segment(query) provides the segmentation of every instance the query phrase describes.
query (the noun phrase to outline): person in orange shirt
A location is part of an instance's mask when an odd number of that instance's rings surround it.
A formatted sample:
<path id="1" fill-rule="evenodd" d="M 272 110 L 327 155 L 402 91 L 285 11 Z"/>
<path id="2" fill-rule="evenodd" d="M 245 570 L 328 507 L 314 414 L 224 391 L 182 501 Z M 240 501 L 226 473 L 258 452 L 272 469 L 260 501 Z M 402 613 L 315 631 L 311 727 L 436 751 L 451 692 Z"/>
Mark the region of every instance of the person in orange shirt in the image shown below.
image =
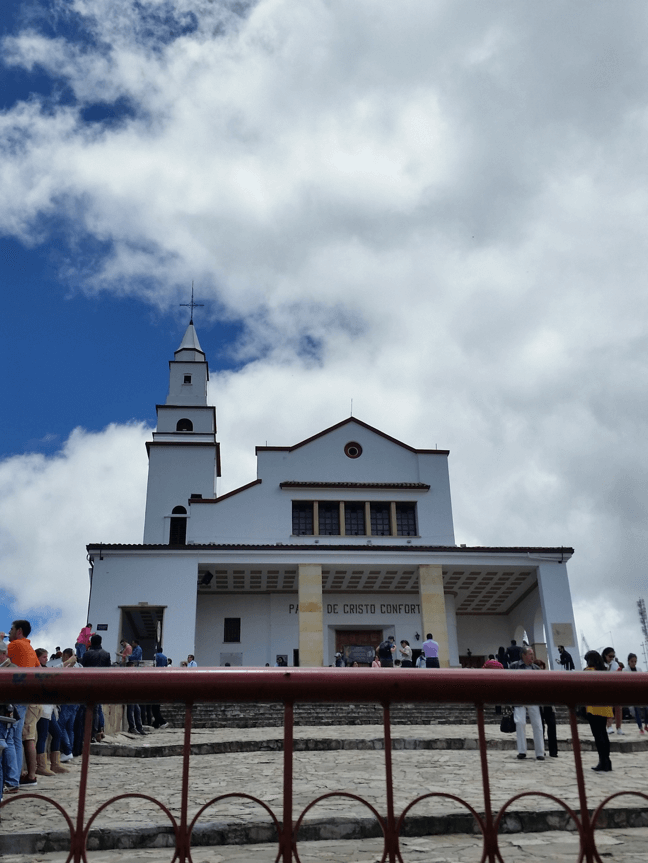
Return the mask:
<path id="1" fill-rule="evenodd" d="M 16 774 L 9 779 L 5 776 L 5 781 L 11 788 L 15 788 L 18 784 L 35 786 L 37 782 L 36 775 L 36 756 L 35 733 L 32 739 L 25 739 L 24 744 L 24 749 L 27 772 L 25 776 L 21 777 L 21 772 L 23 760 L 23 737 L 25 718 L 28 709 L 28 705 L 14 705 L 20 719 L 13 727 L 13 742 L 15 757 L 15 766 Z M 8 658 L 17 666 L 22 667 L 40 667 L 39 661 L 28 637 L 31 631 L 31 624 L 26 620 L 14 620 L 8 634 L 9 642 L 7 649 Z M 6 634 L 0 631 L 0 638 L 4 639 Z"/>

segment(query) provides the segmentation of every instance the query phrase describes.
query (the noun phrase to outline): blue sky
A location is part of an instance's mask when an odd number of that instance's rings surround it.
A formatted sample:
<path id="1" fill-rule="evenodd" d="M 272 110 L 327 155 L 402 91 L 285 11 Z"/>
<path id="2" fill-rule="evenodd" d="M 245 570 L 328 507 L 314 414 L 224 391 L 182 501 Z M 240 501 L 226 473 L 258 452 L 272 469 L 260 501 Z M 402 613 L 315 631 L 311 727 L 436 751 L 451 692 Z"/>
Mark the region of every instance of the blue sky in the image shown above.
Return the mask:
<path id="1" fill-rule="evenodd" d="M 0 276 L 3 300 L 2 328 L 0 334 L 3 364 L 10 369 L 20 357 L 20 373 L 3 376 L 2 400 L 13 409 L 3 412 L 0 440 L 2 456 L 34 451 L 53 454 L 76 426 L 99 430 L 111 422 L 127 422 L 134 419 L 155 423 L 155 403 L 161 399 L 166 382 L 160 356 L 169 356 L 177 346 L 178 334 L 188 319 L 188 310 L 169 304 L 159 309 L 134 294 L 119 296 L 107 290 L 90 296 L 85 289 L 84 274 L 96 259 L 109 254 L 110 243 L 74 233 L 55 216 L 39 217 L 38 240 L 27 243 L 8 235 L 0 236 Z M 23 101 L 41 97 L 47 106 L 76 103 L 64 79 L 47 74 L 37 67 L 30 71 L 0 65 L 0 97 L 3 110 L 10 110 Z M 55 4 L 7 0 L 0 8 L 0 31 L 3 36 L 17 34 L 29 23 L 53 37 L 63 36 L 76 44 L 88 45 L 88 35 L 65 15 L 54 16 Z M 229 368 L 232 362 L 226 347 L 240 328 L 211 320 L 203 331 L 213 367 Z M 117 122 L 132 113 L 124 100 L 108 105 L 97 103 L 80 107 L 87 124 Z M 185 285 L 177 285 L 178 301 L 190 302 L 192 274 L 188 270 Z"/>
<path id="2" fill-rule="evenodd" d="M 647 358 L 646 239 L 647 13 L 635 0 L 613 7 L 602 0 L 556 8 L 544 3 L 403 0 L 212 2 L 208 0 L 46 0 L 38 3 L 9 1 L 1 6 L 0 279 L 3 299 L 0 339 L 4 367 L 0 445 L 0 597 L 2 618 L 27 615 L 37 622 L 41 639 L 58 643 L 76 637 L 87 600 L 86 542 L 139 540 L 146 473 L 144 444 L 167 386 L 167 363 L 183 334 L 192 279 L 196 290 L 196 326 L 211 367 L 211 397 L 217 406 L 223 457 L 222 492 L 254 478 L 254 445 L 295 442 L 341 420 L 350 413 L 415 446 L 449 448 L 457 541 L 469 544 L 575 546 L 570 576 L 579 629 L 592 645 L 640 651 L 636 601 L 645 591 L 647 480 L 645 463 Z"/>
<path id="3" fill-rule="evenodd" d="M 12 238 L 0 238 L 4 308 L 1 339 L 3 364 L 17 372 L 4 377 L 2 400 L 13 408 L 3 413 L 1 436 L 3 457 L 24 452 L 55 453 L 75 426 L 99 431 L 111 422 L 125 423 L 135 419 L 155 424 L 155 405 L 165 399 L 168 380 L 163 358 L 170 358 L 189 319 L 189 310 L 178 305 L 164 314 L 135 296 L 119 297 L 106 293 L 94 297 L 67 289 L 50 257 L 57 252 L 50 242 L 30 250 Z M 239 327 L 210 322 L 201 326 L 201 334 L 213 368 L 230 368 L 233 362 L 226 349 Z M 187 303 L 191 298 L 191 283 L 185 289 Z M 202 308 L 195 311 L 198 326 Z"/>
<path id="4" fill-rule="evenodd" d="M 4 301 L 0 330 L 0 360 L 9 373 L 3 376 L 1 396 L 4 407 L 0 421 L 0 459 L 27 453 L 56 454 L 75 427 L 98 432 L 111 423 L 143 422 L 152 427 L 155 423 L 155 404 L 164 400 L 168 381 L 164 359 L 170 358 L 189 319 L 189 310 L 177 304 L 157 308 L 136 295 L 117 296 L 109 290 L 90 295 L 84 288 L 83 270 L 95 259 L 109 253 L 109 243 L 100 243 L 92 236 L 80 237 L 51 215 L 39 218 L 38 238 L 25 241 L 9 235 L 0 236 L 0 287 Z M 26 100 L 41 99 L 46 107 L 76 102 L 64 80 L 37 67 L 30 71 L 0 65 L 0 104 L 6 112 Z M 29 25 L 52 37 L 64 37 L 79 45 L 88 45 L 88 36 L 65 15 L 54 15 L 55 4 L 8 1 L 0 5 L 0 31 L 3 37 L 17 34 Z M 240 324 L 214 321 L 208 308 L 196 309 L 196 320 L 205 313 L 201 334 L 212 368 L 230 368 L 234 364 L 227 347 L 240 330 Z M 111 124 L 132 113 L 127 100 L 109 104 L 95 103 L 81 107 L 84 122 Z M 0 629 L 27 610 L 12 601 L 11 590 L 0 590 Z M 51 611 L 29 610 L 35 630 L 51 619 Z M 191 295 L 191 271 L 187 271 L 186 284 L 177 286 L 179 302 L 189 302 Z"/>

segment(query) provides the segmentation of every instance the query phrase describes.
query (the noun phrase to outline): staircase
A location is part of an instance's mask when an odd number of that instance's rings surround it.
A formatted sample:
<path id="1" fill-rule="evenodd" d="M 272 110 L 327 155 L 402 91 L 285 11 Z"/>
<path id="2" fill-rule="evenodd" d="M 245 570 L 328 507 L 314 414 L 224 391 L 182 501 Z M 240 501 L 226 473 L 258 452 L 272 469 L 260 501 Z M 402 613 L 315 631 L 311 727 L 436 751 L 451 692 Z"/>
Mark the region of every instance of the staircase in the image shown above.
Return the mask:
<path id="1" fill-rule="evenodd" d="M 283 725 L 283 706 L 279 703 L 265 703 L 248 702 L 238 703 L 197 704 L 192 707 L 192 728 L 240 728 L 277 727 Z M 318 726 L 383 724 L 382 707 L 377 704 L 297 704 L 294 708 L 294 724 L 298 726 Z M 471 705 L 457 704 L 419 704 L 394 704 L 391 709 L 391 725 L 426 725 L 441 724 L 476 725 L 476 710 Z M 163 705 L 162 713 L 172 727 L 184 727 L 185 708 L 180 705 Z M 489 724 L 499 724 L 501 716 L 495 713 L 495 706 L 488 705 L 485 709 L 485 721 Z M 568 710 L 563 707 L 556 707 L 557 722 L 568 723 Z"/>

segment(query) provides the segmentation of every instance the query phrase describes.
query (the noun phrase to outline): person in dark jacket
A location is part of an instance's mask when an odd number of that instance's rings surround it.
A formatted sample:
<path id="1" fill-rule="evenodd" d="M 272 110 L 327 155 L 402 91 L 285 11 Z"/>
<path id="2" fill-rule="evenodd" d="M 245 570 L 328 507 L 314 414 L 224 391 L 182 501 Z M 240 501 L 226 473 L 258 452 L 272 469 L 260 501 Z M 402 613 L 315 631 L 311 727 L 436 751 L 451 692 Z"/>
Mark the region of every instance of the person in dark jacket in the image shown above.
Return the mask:
<path id="1" fill-rule="evenodd" d="M 519 662 L 521 658 L 522 648 L 518 646 L 516 640 L 512 639 L 509 647 L 506 652 L 509 668 L 513 662 Z"/>
<path id="2" fill-rule="evenodd" d="M 111 661 L 110 654 L 102 648 L 102 637 L 97 634 L 93 634 L 90 640 L 90 648 L 86 651 L 81 659 L 81 664 L 84 668 L 89 667 L 111 667 Z"/>
<path id="3" fill-rule="evenodd" d="M 85 652 L 81 658 L 81 665 L 85 668 L 111 668 L 111 663 L 110 654 L 102 648 L 102 637 L 97 634 L 93 634 L 90 639 L 90 648 Z M 101 704 L 97 704 L 94 709 L 92 737 L 94 742 L 101 742 L 105 736 L 104 731 L 105 720 Z M 85 715 L 85 709 L 83 709 L 83 715 Z"/>
<path id="4" fill-rule="evenodd" d="M 565 647 L 561 645 L 558 646 L 559 655 L 558 662 L 563 668 L 563 670 L 575 670 L 575 666 L 571 654 L 565 650 Z"/>

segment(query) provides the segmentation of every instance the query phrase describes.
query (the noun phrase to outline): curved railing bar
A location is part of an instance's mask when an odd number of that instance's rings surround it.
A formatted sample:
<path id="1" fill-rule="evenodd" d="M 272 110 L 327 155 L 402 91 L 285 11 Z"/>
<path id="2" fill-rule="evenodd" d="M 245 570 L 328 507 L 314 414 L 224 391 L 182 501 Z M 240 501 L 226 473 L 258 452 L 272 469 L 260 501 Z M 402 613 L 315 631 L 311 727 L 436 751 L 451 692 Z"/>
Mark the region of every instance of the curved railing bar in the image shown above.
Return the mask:
<path id="1" fill-rule="evenodd" d="M 70 850 L 65 863 L 70 863 L 74 850 L 75 828 L 72 819 L 64 808 L 55 800 L 45 795 L 35 792 L 29 792 L 14 796 L 0 800 L 0 810 L 14 802 L 19 802 L 30 798 L 44 801 L 51 804 L 62 814 L 70 832 Z"/>
<path id="2" fill-rule="evenodd" d="M 190 837 L 196 823 L 205 810 L 216 803 L 229 798 L 237 798 L 248 799 L 257 804 L 269 814 L 279 837 L 280 831 L 280 823 L 273 811 L 264 801 L 252 795 L 241 792 L 231 792 L 214 797 L 200 808 L 192 820 L 188 828 L 188 835 Z"/>
<path id="3" fill-rule="evenodd" d="M 579 837 L 579 855 L 577 863 L 581 863 L 587 852 L 587 847 L 585 843 L 586 833 L 586 822 L 581 820 L 575 812 L 566 802 L 555 796 L 541 791 L 528 791 L 518 793 L 505 802 L 499 811 L 494 822 L 494 826 L 498 834 L 502 818 L 511 804 L 516 800 L 523 797 L 534 796 L 541 796 L 549 799 L 555 802 L 565 810 L 574 822 L 578 831 Z M 595 847 L 594 853 L 601 863 L 601 862 Z M 585 816 L 587 819 L 587 812 Z"/>
<path id="4" fill-rule="evenodd" d="M 594 829 L 597 821 L 602 810 L 609 802 L 618 797 L 623 796 L 634 796 L 642 798 L 648 801 L 648 794 L 639 791 L 629 790 L 621 790 L 623 791 L 616 792 L 610 795 L 601 802 L 594 812 L 591 820 L 592 828 Z"/>
<path id="5" fill-rule="evenodd" d="M 397 828 L 400 833 L 404 819 L 409 811 L 422 800 L 433 797 L 441 797 L 453 800 L 464 806 L 476 820 L 483 835 L 485 826 L 482 818 L 470 804 L 464 799 L 452 794 L 444 792 L 428 792 L 416 798 L 408 804 L 399 817 L 397 824 Z"/>
<path id="6" fill-rule="evenodd" d="M 523 797 L 538 796 L 552 800 L 562 807 L 569 815 L 575 823 L 578 829 L 580 835 L 583 825 L 579 817 L 567 803 L 559 798 L 546 792 L 533 790 L 518 793 L 505 802 L 496 816 L 494 824 L 496 829 L 499 830 L 501 820 L 509 807 L 513 802 Z"/>
<path id="7" fill-rule="evenodd" d="M 369 809 L 378 822 L 383 833 L 383 838 L 386 838 L 386 832 L 384 820 L 374 807 L 368 801 L 361 797 L 350 792 L 338 791 L 332 791 L 319 796 L 313 800 L 303 809 L 301 814 L 294 825 L 293 832 L 295 839 L 293 847 L 297 863 L 301 863 L 301 859 L 298 855 L 296 838 L 302 822 L 308 811 L 321 801 L 327 798 L 334 797 L 343 797 L 355 800 L 361 803 Z M 380 862 L 383 863 L 386 859 L 387 849 L 385 846 Z"/>
<path id="8" fill-rule="evenodd" d="M 420 802 L 428 798 L 437 797 L 441 797 L 453 800 L 464 806 L 475 819 L 481 831 L 484 842 L 481 860 L 480 863 L 486 859 L 487 851 L 486 842 L 486 831 L 484 821 L 472 806 L 466 801 L 458 796 L 443 792 L 428 792 L 411 801 L 402 812 L 396 824 L 396 830 L 399 841 L 405 819 L 410 810 Z"/>
<path id="9" fill-rule="evenodd" d="M 26 799 L 30 798 L 43 800 L 53 805 L 63 816 L 71 832 L 74 832 L 74 826 L 71 818 L 63 807 L 55 800 L 45 795 L 35 792 L 28 792 L 17 795 L 13 795 L 0 801 L 0 809 L 13 803 L 23 801 Z"/>
<path id="10" fill-rule="evenodd" d="M 120 800 L 128 798 L 134 798 L 146 800 L 152 803 L 162 810 L 169 819 L 174 832 L 174 837 L 177 843 L 179 832 L 179 828 L 176 820 L 168 808 L 160 801 L 152 796 L 137 792 L 127 792 L 122 794 L 114 796 L 100 805 L 93 813 L 86 824 L 83 833 L 84 845 L 86 845 L 89 832 L 93 823 L 100 814 L 109 806 Z"/>

